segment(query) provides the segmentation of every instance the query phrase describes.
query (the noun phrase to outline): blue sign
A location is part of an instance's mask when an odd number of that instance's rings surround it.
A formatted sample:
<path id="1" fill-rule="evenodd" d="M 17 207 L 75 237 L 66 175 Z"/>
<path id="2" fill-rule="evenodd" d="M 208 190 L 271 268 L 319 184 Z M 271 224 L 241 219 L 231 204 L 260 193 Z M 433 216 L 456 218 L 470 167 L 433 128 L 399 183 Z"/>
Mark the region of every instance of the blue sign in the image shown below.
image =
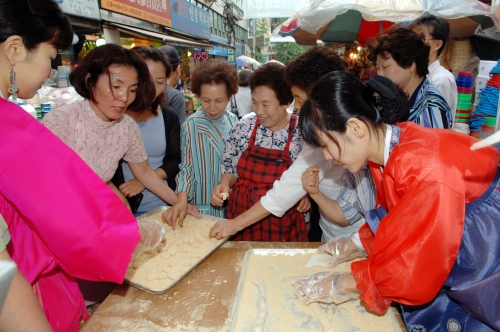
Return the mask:
<path id="1" fill-rule="evenodd" d="M 229 48 L 229 45 L 227 39 L 222 38 L 214 35 L 211 35 L 210 38 L 210 40 L 221 44 L 224 45 L 228 45 Z"/>
<path id="2" fill-rule="evenodd" d="M 228 53 L 227 49 L 223 47 L 215 46 L 213 46 L 213 50 L 208 53 L 211 55 L 218 56 L 222 56 L 226 57 Z"/>
<path id="3" fill-rule="evenodd" d="M 249 19 L 248 22 L 248 26 L 249 36 L 252 37 L 253 37 L 254 29 L 254 19 Z"/>
<path id="4" fill-rule="evenodd" d="M 171 12 L 172 18 L 172 27 L 185 32 L 208 39 L 210 39 L 211 33 L 209 12 L 185 0 L 178 0 L 172 3 L 172 8 Z"/>

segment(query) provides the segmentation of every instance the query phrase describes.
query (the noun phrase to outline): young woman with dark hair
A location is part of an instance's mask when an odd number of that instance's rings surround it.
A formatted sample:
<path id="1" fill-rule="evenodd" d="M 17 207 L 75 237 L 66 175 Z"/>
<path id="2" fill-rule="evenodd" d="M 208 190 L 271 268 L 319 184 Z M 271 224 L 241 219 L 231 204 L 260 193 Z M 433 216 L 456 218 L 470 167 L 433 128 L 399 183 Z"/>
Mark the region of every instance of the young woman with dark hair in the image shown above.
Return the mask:
<path id="1" fill-rule="evenodd" d="M 56 108 L 45 116 L 42 123 L 79 154 L 96 173 L 126 202 L 125 198 L 111 181 L 121 158 L 127 163 L 133 174 L 143 186 L 171 205 L 178 201 L 174 191 L 168 187 L 149 165 L 140 130 L 137 124 L 125 111 L 140 113 L 149 108 L 155 99 L 156 91 L 147 65 L 138 53 L 113 44 L 109 44 L 93 49 L 70 75 L 70 81 L 80 96 L 85 97 L 84 101 Z M 132 194 L 131 190 L 126 192 L 127 196 Z"/>
<path id="2" fill-rule="evenodd" d="M 11 284 L 0 317 L 0 331 L 77 331 L 88 316 L 82 295 L 74 277 L 97 281 L 123 282 L 126 270 L 140 238 L 137 221 L 117 197 L 74 151 L 20 107 L 3 99 L 11 96 L 14 101 L 18 98 L 28 99 L 33 97 L 43 82 L 51 74 L 51 60 L 56 57 L 58 49 L 69 49 L 74 35 L 69 20 L 62 12 L 58 4 L 52 0 L 1 0 L 0 5 L 0 108 L 2 118 L 0 125 L 0 229 L 4 246 L 8 244 L 7 250 L 0 251 L 0 259 L 12 259 L 17 265 L 18 270 Z"/>
<path id="3" fill-rule="evenodd" d="M 500 299 L 493 290 L 500 288 L 500 176 L 498 148 L 490 147 L 475 151 L 469 149 L 476 139 L 453 131 L 423 128 L 411 122 L 396 124 L 406 111 L 398 103 L 386 102 L 394 93 L 384 85 L 371 81 L 365 85 L 351 74 L 338 72 L 329 74 L 318 81 L 312 88 L 309 101 L 303 107 L 299 124 L 304 140 L 307 144 L 322 148 L 326 159 L 330 159 L 352 172 L 356 172 L 368 161 L 377 189 L 377 208 L 365 214 L 366 222 L 355 237 L 345 239 L 341 246 L 326 248 L 336 263 L 348 260 L 361 251 L 366 253 L 368 258 L 351 263 L 351 272 L 343 273 L 325 272 L 297 279 L 294 284 L 296 294 L 304 304 L 316 301 L 338 303 L 347 299 L 361 297 L 368 309 L 376 313 L 384 313 L 393 301 L 400 303 L 406 326 L 409 331 L 439 331 L 443 330 L 466 331 L 491 331 L 500 329 L 498 317 Z"/>
<path id="4" fill-rule="evenodd" d="M 388 34 L 379 34 L 376 38 L 369 41 L 368 46 L 369 53 L 368 58 L 376 64 L 378 74 L 389 78 L 404 91 L 409 99 L 411 108 L 409 120 L 426 127 L 450 129 L 453 121 L 450 107 L 441 93 L 427 78 L 430 46 L 426 45 L 421 36 L 407 27 L 393 26 Z"/>
<path id="5" fill-rule="evenodd" d="M 180 123 L 175 110 L 166 104 L 167 100 L 166 83 L 171 71 L 170 61 L 166 55 L 158 49 L 152 46 L 133 48 L 143 59 L 144 59 L 156 89 L 155 99 L 150 107 L 145 108 L 141 113 L 129 110 L 124 112 L 134 119 L 137 123 L 141 132 L 148 158 L 148 162 L 159 177 L 167 183 L 173 191 L 176 187 L 175 178 L 179 171 L 179 165 L 181 161 L 180 142 Z M 145 188 L 140 181 L 136 179 L 127 163 L 122 163 L 113 177 L 113 182 L 126 197 L 132 197 L 142 193 L 143 197 L 135 215 L 140 215 L 161 206 L 166 204 L 163 200 Z"/>

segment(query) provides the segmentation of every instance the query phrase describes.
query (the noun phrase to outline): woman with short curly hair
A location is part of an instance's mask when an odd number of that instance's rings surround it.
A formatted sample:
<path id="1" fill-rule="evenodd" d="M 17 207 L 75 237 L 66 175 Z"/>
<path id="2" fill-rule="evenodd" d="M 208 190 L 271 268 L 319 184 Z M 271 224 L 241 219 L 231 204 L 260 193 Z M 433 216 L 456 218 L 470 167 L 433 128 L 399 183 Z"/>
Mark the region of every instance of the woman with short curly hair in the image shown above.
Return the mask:
<path id="1" fill-rule="evenodd" d="M 188 208 L 188 202 L 196 205 L 203 213 L 219 217 L 224 217 L 224 211 L 222 207 L 210 205 L 210 197 L 212 190 L 220 179 L 219 166 L 225 148 L 226 140 L 232 127 L 238 120 L 235 114 L 225 111 L 230 99 L 238 90 L 238 79 L 236 68 L 227 62 L 215 60 L 209 60 L 202 63 L 194 70 L 191 80 L 191 91 L 200 99 L 201 107 L 181 125 L 181 145 L 182 161 L 180 165 L 180 171 L 177 177 L 177 203 L 163 214 L 163 219 L 175 229 L 177 220 L 181 227 Z"/>
<path id="2" fill-rule="evenodd" d="M 302 148 L 302 139 L 297 125 L 298 117 L 287 112 L 287 108 L 293 100 L 290 88 L 283 79 L 285 67 L 276 63 L 266 63 L 253 73 L 249 80 L 252 94 L 252 113 L 244 117 L 230 132 L 221 166 L 222 176 L 218 186 L 213 190 L 211 203 L 216 206 L 223 206 L 223 193 L 227 193 L 231 190 L 227 210 L 227 217 L 233 219 L 254 205 L 265 194 L 296 159 Z M 304 216 L 294 205 L 281 218 L 271 215 L 250 224 L 243 225 L 230 220 L 218 222 L 211 230 L 210 236 L 219 238 L 235 234 L 235 240 L 250 241 L 307 241 L 307 234 Z"/>

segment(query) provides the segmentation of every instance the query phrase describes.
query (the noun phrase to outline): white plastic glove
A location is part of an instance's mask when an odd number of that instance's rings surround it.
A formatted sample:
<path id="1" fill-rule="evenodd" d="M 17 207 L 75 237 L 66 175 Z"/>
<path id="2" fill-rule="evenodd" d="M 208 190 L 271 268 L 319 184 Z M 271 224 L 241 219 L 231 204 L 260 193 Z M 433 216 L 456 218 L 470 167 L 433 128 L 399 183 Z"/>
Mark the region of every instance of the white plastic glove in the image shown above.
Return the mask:
<path id="1" fill-rule="evenodd" d="M 336 237 L 331 239 L 325 244 L 319 247 L 317 251 L 319 253 L 326 253 L 332 255 L 332 260 L 329 264 L 330 269 L 331 268 L 335 267 L 339 264 L 356 258 L 366 257 L 366 251 L 358 247 L 351 239 L 351 237 Z"/>
<path id="2" fill-rule="evenodd" d="M 138 220 L 138 225 L 141 238 L 138 244 L 134 253 L 134 258 L 149 250 L 156 248 L 162 240 L 165 234 L 165 231 L 161 223 L 155 220 Z"/>
<path id="3" fill-rule="evenodd" d="M 343 280 L 350 272 L 321 272 L 312 275 L 298 278 L 293 285 L 295 294 L 303 305 L 307 305 L 312 302 L 334 303 L 339 304 L 350 300 L 357 299 L 360 297 L 359 293 L 355 292 L 346 291 L 343 286 Z"/>

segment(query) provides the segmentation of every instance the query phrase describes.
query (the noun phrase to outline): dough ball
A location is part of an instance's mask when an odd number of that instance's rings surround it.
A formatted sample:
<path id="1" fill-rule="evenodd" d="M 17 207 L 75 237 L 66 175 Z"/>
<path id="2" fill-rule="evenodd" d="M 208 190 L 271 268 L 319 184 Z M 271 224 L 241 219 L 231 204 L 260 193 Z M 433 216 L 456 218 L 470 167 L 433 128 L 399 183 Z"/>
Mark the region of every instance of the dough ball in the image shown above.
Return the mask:
<path id="1" fill-rule="evenodd" d="M 164 266 L 163 268 L 163 272 L 169 273 L 169 272 L 173 269 L 167 266 Z"/>
<path id="2" fill-rule="evenodd" d="M 155 273 L 148 273 L 150 274 L 146 275 L 146 279 L 151 281 L 157 279 L 157 274 Z"/>
<path id="3" fill-rule="evenodd" d="M 172 271 L 168 273 L 168 277 L 172 280 L 176 280 L 177 279 L 179 275 L 177 271 Z"/>
<path id="4" fill-rule="evenodd" d="M 200 247 L 200 243 L 198 242 L 193 242 L 192 247 L 195 248 L 199 248 Z"/>
<path id="5" fill-rule="evenodd" d="M 189 242 L 189 238 L 187 237 L 185 237 L 183 241 L 184 243 L 188 243 Z"/>
<path id="6" fill-rule="evenodd" d="M 168 251 L 165 251 L 161 253 L 160 256 L 161 258 L 166 259 L 170 258 L 171 255 L 170 254 Z"/>
<path id="7" fill-rule="evenodd" d="M 171 267 L 175 266 L 176 264 L 177 266 L 178 261 L 176 260 L 170 260 L 169 265 Z"/>
<path id="8" fill-rule="evenodd" d="M 220 194 L 222 195 L 222 198 L 223 200 L 227 200 L 229 196 L 229 193 L 224 192 Z"/>
<path id="9" fill-rule="evenodd" d="M 183 241 L 177 241 L 176 244 L 179 248 L 180 247 L 183 245 Z"/>
<path id="10" fill-rule="evenodd" d="M 164 279 L 168 277 L 168 274 L 164 272 L 160 272 L 162 273 L 158 273 L 157 278 L 160 279 Z"/>
<path id="11" fill-rule="evenodd" d="M 183 252 L 184 253 L 180 253 L 180 257 L 184 259 L 185 258 L 187 257 L 187 254 Z"/>
<path id="12" fill-rule="evenodd" d="M 196 234 L 194 238 L 197 242 L 201 243 L 204 242 L 204 239 L 202 235 L 200 234 Z"/>
<path id="13" fill-rule="evenodd" d="M 174 256 L 175 255 L 177 251 L 177 247 L 175 246 L 173 246 L 169 248 L 168 251 L 170 254 L 170 255 Z"/>
<path id="14" fill-rule="evenodd" d="M 163 272 L 163 266 L 162 268 L 161 266 L 157 268 L 156 271 L 159 272 Z"/>
<path id="15" fill-rule="evenodd" d="M 188 239 L 188 243 L 191 245 L 195 242 L 197 241 L 192 237 Z"/>
<path id="16" fill-rule="evenodd" d="M 142 264 L 142 262 L 138 260 L 137 260 L 135 261 L 134 261 L 132 266 L 134 266 L 132 267 L 136 269 L 139 268 Z"/>

